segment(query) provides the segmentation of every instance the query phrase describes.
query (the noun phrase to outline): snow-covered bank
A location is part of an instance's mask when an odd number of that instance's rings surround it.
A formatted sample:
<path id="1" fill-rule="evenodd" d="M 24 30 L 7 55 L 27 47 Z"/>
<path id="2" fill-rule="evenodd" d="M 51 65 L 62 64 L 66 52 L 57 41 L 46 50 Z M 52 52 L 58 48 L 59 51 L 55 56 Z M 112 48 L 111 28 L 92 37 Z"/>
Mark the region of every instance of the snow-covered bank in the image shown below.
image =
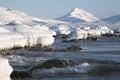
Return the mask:
<path id="1" fill-rule="evenodd" d="M 47 26 L 39 25 L 35 25 L 31 26 L 23 24 L 20 24 L 14 23 L 15 26 L 14 26 L 10 24 L 11 22 L 8 23 L 0 25 L 0 30 L 1 28 L 0 33 L 0 38 L 1 36 L 0 43 L 0 49 L 9 48 L 11 48 L 15 46 L 22 46 L 20 47 L 29 46 L 33 46 L 37 44 L 41 44 L 43 46 L 48 46 L 53 44 L 54 43 L 54 39 L 53 35 L 57 35 L 56 34 L 55 32 L 50 30 Z"/>
<path id="2" fill-rule="evenodd" d="M 9 63 L 7 59 L 4 59 L 0 57 L 0 80 L 10 80 L 10 74 L 11 74 L 13 70 L 11 66 L 10 67 Z"/>
<path id="3" fill-rule="evenodd" d="M 69 35 L 70 33 L 69 40 L 75 39 L 79 40 L 77 39 L 85 39 L 89 37 L 100 36 L 104 35 L 105 34 L 114 34 L 114 31 L 110 29 L 106 26 L 97 26 L 93 27 L 89 26 L 91 27 L 86 26 L 82 26 L 80 25 L 76 27 L 77 26 L 65 25 L 61 24 L 54 26 L 53 26 L 49 28 L 57 33 L 57 35 Z"/>
<path id="4" fill-rule="evenodd" d="M 63 34 L 67 35 L 70 34 L 70 27 L 66 25 L 60 24 L 50 27 L 51 30 L 56 32 L 56 35 L 60 35 Z"/>
<path id="5" fill-rule="evenodd" d="M 69 40 L 76 39 L 86 39 L 88 35 L 88 32 L 84 30 L 80 29 L 76 29 L 78 30 L 71 31 L 70 35 L 71 33 L 71 35 L 69 39 Z"/>
<path id="6" fill-rule="evenodd" d="M 7 8 L 1 7 L 0 6 L 0 11 L 3 13 L 0 13 L 0 38 L 1 36 L 0 43 L 0 49 L 9 48 L 11 48 L 15 46 L 22 46 L 20 47 L 29 46 L 33 46 L 37 44 L 41 44 L 43 46 L 48 46 L 53 44 L 54 43 L 54 39 L 53 35 L 56 35 L 56 32 L 53 31 L 48 28 L 50 27 L 43 25 L 48 23 L 50 22 L 54 24 L 55 21 L 55 24 L 59 22 L 61 23 L 62 22 L 53 20 L 54 21 L 50 20 L 52 21 L 45 19 L 43 19 L 32 17 L 28 15 L 23 12 Z"/>
<path id="7" fill-rule="evenodd" d="M 53 44 L 54 42 L 54 37 L 51 36 L 53 35 L 46 35 L 46 36 L 39 34 L 41 35 L 37 34 L 30 34 L 32 35 L 28 34 L 27 35 L 23 34 L 25 35 L 17 34 L 1 34 L 3 35 L 0 34 L 1 39 L 0 40 L 0 49 L 11 48 L 15 46 L 22 46 L 20 47 L 29 46 L 33 46 L 37 44 L 41 44 L 43 46 L 48 46 Z"/>

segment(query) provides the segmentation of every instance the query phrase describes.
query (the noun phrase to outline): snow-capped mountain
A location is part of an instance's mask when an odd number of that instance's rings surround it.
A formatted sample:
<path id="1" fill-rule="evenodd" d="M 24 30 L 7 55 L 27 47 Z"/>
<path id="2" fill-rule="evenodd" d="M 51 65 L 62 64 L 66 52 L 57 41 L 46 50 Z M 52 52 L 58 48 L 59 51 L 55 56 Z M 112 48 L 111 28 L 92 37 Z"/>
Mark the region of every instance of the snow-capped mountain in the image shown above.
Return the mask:
<path id="1" fill-rule="evenodd" d="M 57 18 L 55 19 L 68 22 L 95 22 L 99 20 L 99 19 L 92 15 L 92 14 L 85 11 L 81 9 L 77 8 L 75 8 L 75 9 L 71 11 L 71 12 L 64 16 Z"/>
<path id="2" fill-rule="evenodd" d="M 23 12 L 16 10 L 11 9 L 3 7 L 0 7 L 0 22 L 8 22 L 15 21 L 20 23 L 29 25 L 40 24 L 54 24 L 63 23 L 65 22 L 55 20 L 40 18 L 38 18 L 32 17 L 28 15 Z"/>
<path id="3" fill-rule="evenodd" d="M 101 21 L 103 21 L 111 23 L 115 23 L 120 22 L 120 15 L 116 15 L 108 18 L 101 19 Z"/>

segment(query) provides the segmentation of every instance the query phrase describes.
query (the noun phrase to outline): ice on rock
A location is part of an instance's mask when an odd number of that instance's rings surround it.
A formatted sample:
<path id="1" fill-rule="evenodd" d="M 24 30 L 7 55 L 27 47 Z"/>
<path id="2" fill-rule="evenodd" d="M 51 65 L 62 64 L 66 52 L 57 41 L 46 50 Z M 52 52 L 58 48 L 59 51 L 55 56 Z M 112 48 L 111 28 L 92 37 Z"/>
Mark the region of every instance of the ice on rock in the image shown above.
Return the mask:
<path id="1" fill-rule="evenodd" d="M 57 33 L 57 35 L 62 34 L 66 34 L 64 35 L 70 34 L 70 29 L 69 31 L 70 27 L 67 26 L 62 24 L 57 24 L 59 25 L 56 25 L 49 28 Z"/>

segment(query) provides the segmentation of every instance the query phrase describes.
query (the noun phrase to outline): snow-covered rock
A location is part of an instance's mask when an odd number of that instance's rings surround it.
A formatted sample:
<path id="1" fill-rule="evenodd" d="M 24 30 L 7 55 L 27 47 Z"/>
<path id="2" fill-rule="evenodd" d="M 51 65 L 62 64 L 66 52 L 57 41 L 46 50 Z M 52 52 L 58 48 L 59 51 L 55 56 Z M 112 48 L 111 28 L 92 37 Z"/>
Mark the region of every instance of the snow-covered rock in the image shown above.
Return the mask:
<path id="1" fill-rule="evenodd" d="M 68 38 L 68 40 L 72 40 L 85 39 L 89 37 L 100 36 L 107 33 L 109 34 L 113 34 L 114 32 L 114 31 L 105 26 L 89 27 L 83 26 L 78 27 L 74 28 L 76 27 L 70 27 L 69 32 L 70 30 L 70 38 Z"/>
<path id="2" fill-rule="evenodd" d="M 70 27 L 62 24 L 57 24 L 59 25 L 56 25 L 49 28 L 57 33 L 57 35 L 61 34 L 65 34 L 66 35 L 70 34 Z"/>
<path id="3" fill-rule="evenodd" d="M 92 28 L 88 27 L 79 27 L 82 29 L 87 31 L 88 32 L 88 36 L 100 36 L 107 33 L 109 34 L 113 34 L 115 32 L 109 28 L 105 26 L 97 26 L 95 27 L 90 27 Z"/>
<path id="4" fill-rule="evenodd" d="M 87 31 L 89 36 L 101 36 L 101 32 L 102 34 L 101 30 L 97 30 L 92 29 L 88 30 Z"/>
<path id="5" fill-rule="evenodd" d="M 76 40 L 81 39 L 86 39 L 88 35 L 87 31 L 80 29 L 76 29 L 78 30 L 71 31 L 70 35 L 71 33 L 71 35 L 69 39 L 69 40 L 76 39 Z"/>
<path id="6" fill-rule="evenodd" d="M 71 12 L 64 16 L 57 18 L 55 19 L 68 22 L 95 22 L 99 20 L 99 19 L 92 15 L 92 14 L 85 11 L 81 9 L 77 8 L 75 8 L 75 9 L 71 11 Z"/>
<path id="7" fill-rule="evenodd" d="M 115 32 L 109 28 L 105 26 L 99 26 L 95 28 L 97 29 L 95 30 L 99 30 L 103 33 L 102 34 L 110 33 L 108 34 L 113 34 Z"/>
<path id="8" fill-rule="evenodd" d="M 54 42 L 54 38 L 52 36 L 48 36 L 46 37 L 38 37 L 36 45 L 37 44 L 42 44 L 42 46 L 48 46 L 53 44 Z"/>
<path id="9" fill-rule="evenodd" d="M 10 74 L 11 74 L 13 70 L 9 63 L 7 59 L 4 59 L 0 57 L 0 80 L 10 80 Z"/>

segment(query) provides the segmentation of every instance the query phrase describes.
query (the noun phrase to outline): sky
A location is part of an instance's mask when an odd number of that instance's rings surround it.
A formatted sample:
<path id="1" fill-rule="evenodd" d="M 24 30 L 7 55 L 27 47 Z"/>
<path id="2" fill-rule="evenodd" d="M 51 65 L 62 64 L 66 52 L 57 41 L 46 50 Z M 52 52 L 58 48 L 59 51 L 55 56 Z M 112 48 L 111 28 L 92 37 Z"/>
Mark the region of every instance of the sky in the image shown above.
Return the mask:
<path id="1" fill-rule="evenodd" d="M 5 7 L 13 9 L 22 11 L 26 13 L 31 16 L 43 18 L 48 18 L 53 19 L 64 15 L 68 13 L 74 9 L 75 8 L 79 8 L 91 13 L 95 16 L 100 19 L 110 17 L 115 15 L 119 15 L 120 13 L 120 0 L 0 0 L 0 7 Z"/>

